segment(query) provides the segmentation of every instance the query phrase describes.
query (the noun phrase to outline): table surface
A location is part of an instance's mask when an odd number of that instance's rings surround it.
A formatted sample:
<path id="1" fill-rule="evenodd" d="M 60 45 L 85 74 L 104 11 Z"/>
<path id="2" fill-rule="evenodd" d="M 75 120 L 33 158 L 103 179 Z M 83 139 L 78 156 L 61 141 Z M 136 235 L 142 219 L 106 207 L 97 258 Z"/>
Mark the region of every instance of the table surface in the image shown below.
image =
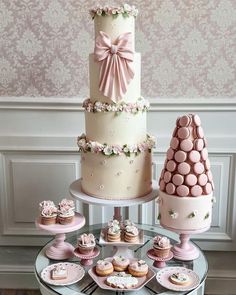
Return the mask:
<path id="1" fill-rule="evenodd" d="M 40 284 L 48 289 L 52 293 L 64 295 L 74 294 L 101 295 L 113 295 L 134 294 L 134 292 L 112 292 L 101 289 L 96 285 L 87 291 L 87 293 L 81 292 L 85 287 L 89 285 L 92 281 L 91 277 L 88 275 L 87 270 L 93 266 L 85 267 L 86 273 L 83 279 L 75 284 L 61 287 L 49 285 L 42 281 L 40 277 L 41 271 L 50 264 L 56 263 L 59 261 L 48 259 L 45 255 L 45 251 L 47 247 L 52 241 L 45 245 L 38 254 L 35 263 L 35 273 Z M 172 244 L 176 243 L 177 239 L 173 237 L 173 233 L 161 228 L 148 225 L 143 225 L 137 224 L 139 228 L 144 230 L 144 245 L 131 247 L 134 251 L 135 258 L 144 259 L 152 267 L 153 261 L 146 256 L 146 252 L 152 247 L 152 238 L 158 234 L 164 235 L 170 237 Z M 167 266 L 183 266 L 196 272 L 200 278 L 201 284 L 205 281 L 208 269 L 208 262 L 200 249 L 200 256 L 195 261 L 181 261 L 173 259 L 167 263 Z M 150 282 L 139 291 L 135 291 L 135 294 L 141 295 L 160 294 L 166 295 L 177 294 L 189 294 L 193 291 L 185 292 L 176 292 L 168 290 L 158 284 L 155 277 Z M 107 225 L 97 224 L 99 225 L 88 226 L 81 229 L 72 234 L 67 238 L 67 242 L 71 243 L 72 245 L 76 246 L 77 238 L 81 233 L 93 233 L 98 241 L 100 234 L 101 228 Z M 108 257 L 112 255 L 112 246 L 98 246 L 101 251 L 99 256 L 94 260 L 94 264 L 99 259 Z M 75 257 L 67 260 L 74 263 L 79 263 L 79 259 Z M 156 268 L 152 268 L 157 272 L 160 270 Z"/>

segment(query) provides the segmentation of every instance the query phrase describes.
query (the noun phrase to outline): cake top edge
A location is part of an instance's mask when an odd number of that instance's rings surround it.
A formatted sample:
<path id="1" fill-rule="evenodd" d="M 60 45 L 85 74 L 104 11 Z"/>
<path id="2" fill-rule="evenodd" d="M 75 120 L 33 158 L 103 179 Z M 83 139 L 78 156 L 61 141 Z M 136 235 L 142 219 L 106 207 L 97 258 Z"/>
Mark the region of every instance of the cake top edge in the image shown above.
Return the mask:
<path id="1" fill-rule="evenodd" d="M 115 18 L 119 16 L 120 14 L 124 17 L 129 17 L 131 16 L 136 17 L 138 14 L 138 10 L 134 5 L 130 5 L 126 3 L 118 6 L 101 6 L 99 5 L 89 10 L 89 12 L 93 20 L 96 16 L 112 16 Z"/>

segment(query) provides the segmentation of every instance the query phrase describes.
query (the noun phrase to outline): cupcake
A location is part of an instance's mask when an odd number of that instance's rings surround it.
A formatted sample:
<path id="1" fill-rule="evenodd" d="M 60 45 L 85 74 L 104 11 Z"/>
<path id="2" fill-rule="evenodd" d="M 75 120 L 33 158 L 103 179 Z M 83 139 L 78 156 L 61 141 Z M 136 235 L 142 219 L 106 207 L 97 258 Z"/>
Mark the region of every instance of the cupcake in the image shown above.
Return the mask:
<path id="1" fill-rule="evenodd" d="M 41 223 L 45 225 L 55 224 L 56 223 L 57 215 L 57 211 L 58 211 L 56 206 L 55 205 L 53 201 L 47 200 L 48 201 L 44 201 L 39 204 L 39 208 L 41 217 Z"/>
<path id="2" fill-rule="evenodd" d="M 96 244 L 94 235 L 92 234 L 83 234 L 78 238 L 77 243 L 78 251 L 82 254 L 91 254 L 93 251 Z"/>
<path id="3" fill-rule="evenodd" d="M 110 242 L 120 242 L 121 238 L 121 233 L 120 226 L 118 225 L 113 225 L 108 228 L 107 235 L 107 241 Z"/>
<path id="4" fill-rule="evenodd" d="M 59 203 L 58 208 L 58 222 L 61 224 L 65 225 L 70 223 L 73 221 L 75 213 L 75 205 L 73 200 L 64 199 Z"/>
<path id="5" fill-rule="evenodd" d="M 125 242 L 134 243 L 138 241 L 139 233 L 139 231 L 137 227 L 133 225 L 129 226 L 127 226 L 125 227 L 125 231 L 124 238 Z"/>
<path id="6" fill-rule="evenodd" d="M 170 251 L 171 247 L 170 240 L 166 237 L 161 236 L 157 235 L 153 240 L 153 246 L 154 252 L 157 257 L 164 258 L 168 257 L 170 255 Z"/>

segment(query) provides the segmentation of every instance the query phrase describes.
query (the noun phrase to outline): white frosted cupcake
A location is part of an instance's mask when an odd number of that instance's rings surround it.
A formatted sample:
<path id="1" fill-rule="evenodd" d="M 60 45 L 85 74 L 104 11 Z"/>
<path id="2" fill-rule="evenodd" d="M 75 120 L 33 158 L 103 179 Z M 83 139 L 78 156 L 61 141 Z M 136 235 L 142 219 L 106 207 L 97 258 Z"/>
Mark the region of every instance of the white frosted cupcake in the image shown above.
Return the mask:
<path id="1" fill-rule="evenodd" d="M 57 211 L 58 211 L 56 206 L 55 205 L 53 201 L 47 200 L 46 201 L 42 201 L 39 205 L 40 214 L 41 218 L 41 220 L 40 222 L 45 225 L 55 224 L 56 223 L 57 215 Z"/>
<path id="2" fill-rule="evenodd" d="M 58 222 L 61 224 L 65 225 L 70 223 L 73 221 L 75 213 L 75 205 L 73 200 L 64 199 L 59 203 L 58 208 Z"/>

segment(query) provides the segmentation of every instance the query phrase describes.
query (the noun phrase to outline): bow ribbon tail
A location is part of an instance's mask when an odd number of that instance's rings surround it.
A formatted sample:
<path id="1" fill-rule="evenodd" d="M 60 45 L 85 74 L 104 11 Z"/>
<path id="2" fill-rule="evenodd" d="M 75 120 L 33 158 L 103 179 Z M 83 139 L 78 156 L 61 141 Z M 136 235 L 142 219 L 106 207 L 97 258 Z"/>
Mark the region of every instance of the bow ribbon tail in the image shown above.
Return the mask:
<path id="1" fill-rule="evenodd" d="M 132 62 L 126 59 L 123 59 L 118 56 L 117 60 L 116 71 L 116 76 L 118 81 L 118 85 L 120 85 L 118 93 L 118 97 L 123 97 L 127 90 L 128 86 L 128 85 L 133 78 L 134 76 L 134 71 L 132 66 Z"/>

